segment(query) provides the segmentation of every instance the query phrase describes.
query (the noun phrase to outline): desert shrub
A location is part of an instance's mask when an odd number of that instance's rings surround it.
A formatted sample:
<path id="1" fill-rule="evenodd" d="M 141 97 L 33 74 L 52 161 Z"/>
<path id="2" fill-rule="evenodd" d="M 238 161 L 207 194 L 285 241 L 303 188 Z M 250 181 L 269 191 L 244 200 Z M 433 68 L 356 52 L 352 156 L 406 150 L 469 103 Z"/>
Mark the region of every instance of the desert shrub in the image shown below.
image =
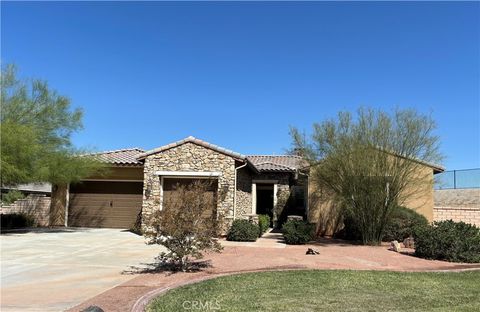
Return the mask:
<path id="1" fill-rule="evenodd" d="M 308 223 L 304 221 L 296 220 L 289 220 L 283 225 L 282 230 L 284 238 L 287 244 L 305 244 L 313 238 L 314 230 L 314 225 Z"/>
<path id="2" fill-rule="evenodd" d="M 399 206 L 394 210 L 390 219 L 387 223 L 384 230 L 383 239 L 385 241 L 394 241 L 392 240 L 402 241 L 408 237 L 413 236 L 415 229 L 419 227 L 423 227 L 428 225 L 428 220 L 422 215 L 411 209 Z"/>
<path id="3" fill-rule="evenodd" d="M 450 220 L 446 221 L 436 222 L 430 225 L 416 229 L 414 234 L 415 242 L 415 255 L 424 258 L 430 259 L 445 260 L 455 262 L 469 262 L 471 263 L 480 262 L 480 229 L 473 225 L 462 222 L 456 222 Z"/>
<path id="4" fill-rule="evenodd" d="M 377 245 L 381 243 L 384 228 L 390 215 L 397 204 L 422 196 L 431 196 L 432 184 L 430 171 L 425 169 L 425 163 L 437 162 L 443 159 L 438 147 L 440 142 L 438 136 L 434 134 L 435 122 L 430 116 L 419 113 L 413 109 L 397 109 L 389 112 L 371 108 L 361 107 L 355 115 L 346 111 L 340 112 L 336 119 L 327 119 L 319 123 L 314 123 L 310 136 L 306 136 L 296 128 L 290 128 L 293 144 L 291 152 L 295 151 L 306 159 L 312 168 L 309 174 L 310 184 L 333 195 L 332 200 L 337 204 L 342 204 L 360 229 L 362 243 L 368 245 Z"/>
<path id="5" fill-rule="evenodd" d="M 12 229 L 19 228 L 30 227 L 34 226 L 35 222 L 34 218 L 33 217 L 26 214 L 20 213 L 13 213 L 11 214 L 2 214 L 0 215 L 1 221 L 1 228 L 4 229 Z"/>
<path id="6" fill-rule="evenodd" d="M 262 236 L 268 229 L 270 225 L 270 217 L 267 215 L 259 215 L 258 218 L 259 232 L 259 236 Z"/>
<path id="7" fill-rule="evenodd" d="M 335 238 L 340 238 L 348 240 L 360 240 L 362 239 L 361 232 L 360 228 L 355 221 L 355 219 L 348 216 L 344 216 L 343 221 L 344 226 L 342 230 L 341 230 L 337 233 L 334 234 Z"/>
<path id="8" fill-rule="evenodd" d="M 215 197 L 208 196 L 208 192 L 212 189 L 213 182 L 205 181 L 203 182 L 198 181 L 185 185 L 177 185 L 175 192 L 172 196 L 165 198 L 162 210 L 156 211 L 148 222 L 144 235 L 150 239 L 149 243 L 156 243 L 167 248 L 168 252 L 163 252 L 159 254 L 160 265 L 175 270 L 190 271 L 193 265 L 192 258 L 199 259 L 203 258 L 203 253 L 209 251 L 219 252 L 222 248 L 217 239 L 221 227 L 220 220 L 222 219 L 216 211 L 216 206 Z"/>
<path id="9" fill-rule="evenodd" d="M 11 190 L 9 191 L 1 194 L 1 202 L 7 205 L 14 203 L 17 200 L 25 198 L 25 195 L 21 192 L 17 190 Z"/>
<path id="10" fill-rule="evenodd" d="M 396 206 L 386 223 L 383 230 L 382 239 L 384 241 L 389 241 L 396 240 L 401 241 L 405 238 L 413 235 L 417 227 L 422 227 L 428 225 L 428 220 L 422 215 L 411 209 L 399 206 Z M 362 240 L 361 228 L 358 224 L 355 218 L 348 215 L 345 215 L 343 219 L 344 227 L 340 232 L 335 235 L 335 237 L 351 240 Z"/>
<path id="11" fill-rule="evenodd" d="M 259 226 L 248 220 L 234 220 L 227 234 L 227 240 L 232 241 L 256 241 L 259 235 Z"/>

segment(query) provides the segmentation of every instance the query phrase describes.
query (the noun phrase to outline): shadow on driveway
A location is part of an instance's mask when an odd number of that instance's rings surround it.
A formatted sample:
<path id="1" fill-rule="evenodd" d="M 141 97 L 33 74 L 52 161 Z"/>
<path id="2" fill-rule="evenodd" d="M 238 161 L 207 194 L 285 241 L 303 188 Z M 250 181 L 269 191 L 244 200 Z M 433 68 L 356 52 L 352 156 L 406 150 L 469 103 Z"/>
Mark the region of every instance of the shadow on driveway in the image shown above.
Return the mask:
<path id="1" fill-rule="evenodd" d="M 71 233 L 86 232 L 94 230 L 90 228 L 63 227 L 29 227 L 29 228 L 7 229 L 3 229 L 0 231 L 2 236 L 3 235 L 15 234 L 38 233 Z"/>

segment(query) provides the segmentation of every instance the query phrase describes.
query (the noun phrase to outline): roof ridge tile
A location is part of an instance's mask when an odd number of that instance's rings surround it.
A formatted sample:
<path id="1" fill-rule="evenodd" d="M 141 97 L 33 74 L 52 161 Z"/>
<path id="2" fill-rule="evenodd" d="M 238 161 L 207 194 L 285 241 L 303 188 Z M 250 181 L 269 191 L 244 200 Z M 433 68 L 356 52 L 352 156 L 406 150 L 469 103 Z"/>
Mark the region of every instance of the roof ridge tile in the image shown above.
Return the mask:
<path id="1" fill-rule="evenodd" d="M 110 150 L 97 152 L 89 153 L 83 155 L 92 155 L 105 154 L 109 154 L 122 152 L 133 151 L 135 150 L 140 152 L 144 152 L 146 150 L 136 147 L 132 148 L 127 148 L 114 150 Z"/>
<path id="2" fill-rule="evenodd" d="M 172 143 L 158 147 L 148 151 L 142 153 L 142 154 L 138 155 L 137 159 L 143 159 L 149 155 L 161 152 L 181 145 L 187 143 L 191 143 L 199 145 L 204 147 L 209 148 L 218 152 L 234 158 L 246 159 L 245 155 L 227 149 L 191 136 L 188 137 Z"/>

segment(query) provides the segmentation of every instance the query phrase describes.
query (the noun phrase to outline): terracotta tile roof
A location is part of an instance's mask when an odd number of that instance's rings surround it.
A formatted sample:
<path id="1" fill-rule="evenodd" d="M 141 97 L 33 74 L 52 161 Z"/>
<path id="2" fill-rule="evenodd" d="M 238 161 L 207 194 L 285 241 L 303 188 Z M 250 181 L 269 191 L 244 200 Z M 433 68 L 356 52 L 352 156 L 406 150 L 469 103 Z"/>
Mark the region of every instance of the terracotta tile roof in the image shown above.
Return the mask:
<path id="1" fill-rule="evenodd" d="M 94 157 L 98 160 L 102 162 L 118 165 L 142 165 L 143 163 L 137 159 L 140 154 L 144 153 L 144 150 L 139 148 L 127 148 L 129 149 L 124 149 L 109 151 L 102 152 L 90 154 L 89 155 Z"/>
<path id="2" fill-rule="evenodd" d="M 154 154 L 179 146 L 186 143 L 193 143 L 218 152 L 237 159 L 242 160 L 246 160 L 246 156 L 235 152 L 207 142 L 196 138 L 192 136 L 186 138 L 167 145 L 162 146 L 148 151 L 137 156 L 139 160 L 143 159 L 148 156 Z"/>
<path id="3" fill-rule="evenodd" d="M 185 139 L 147 151 L 139 148 L 131 148 L 88 154 L 88 156 L 93 156 L 103 162 L 118 165 L 143 165 L 143 159 L 149 155 L 161 152 L 181 145 L 187 143 L 193 143 L 229 156 L 237 160 L 246 161 L 253 170 L 260 172 L 294 172 L 300 169 L 308 167 L 308 163 L 300 156 L 292 155 L 244 155 L 221 147 L 196 138 L 191 135 Z M 445 169 L 441 166 L 414 159 L 414 160 L 427 166 L 432 167 L 435 173 L 443 172 Z"/>
<path id="4" fill-rule="evenodd" d="M 266 172 L 270 171 L 275 172 L 293 172 L 297 170 L 307 166 L 306 162 L 304 161 L 302 157 L 293 155 L 248 155 L 247 158 L 260 172 Z"/>
<path id="5" fill-rule="evenodd" d="M 238 160 L 246 161 L 253 170 L 261 172 L 293 172 L 306 166 L 305 162 L 300 156 L 288 155 L 252 155 L 246 156 L 196 138 L 190 136 L 182 140 L 147 151 L 137 148 L 124 149 L 97 153 L 90 155 L 95 157 L 102 162 L 118 165 L 143 165 L 143 159 L 152 154 L 159 153 L 186 143 L 191 143 L 208 148 L 231 157 Z"/>

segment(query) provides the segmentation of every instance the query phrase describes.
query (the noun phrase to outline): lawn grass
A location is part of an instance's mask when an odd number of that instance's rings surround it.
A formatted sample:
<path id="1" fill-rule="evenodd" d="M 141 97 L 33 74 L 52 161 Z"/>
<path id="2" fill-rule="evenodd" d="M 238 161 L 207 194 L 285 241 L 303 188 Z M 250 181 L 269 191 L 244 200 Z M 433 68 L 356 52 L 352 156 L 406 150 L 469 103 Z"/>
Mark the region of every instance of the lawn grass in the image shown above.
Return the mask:
<path id="1" fill-rule="evenodd" d="M 305 271 L 291 271 L 252 273 L 222 277 L 186 286 L 172 290 L 152 301 L 148 307 L 147 311 L 287 311 L 435 311 L 480 311 L 480 271 L 440 273 L 413 273 L 366 271 L 331 271 L 307 270 Z M 193 302 L 198 302 L 198 306 L 192 307 Z"/>

